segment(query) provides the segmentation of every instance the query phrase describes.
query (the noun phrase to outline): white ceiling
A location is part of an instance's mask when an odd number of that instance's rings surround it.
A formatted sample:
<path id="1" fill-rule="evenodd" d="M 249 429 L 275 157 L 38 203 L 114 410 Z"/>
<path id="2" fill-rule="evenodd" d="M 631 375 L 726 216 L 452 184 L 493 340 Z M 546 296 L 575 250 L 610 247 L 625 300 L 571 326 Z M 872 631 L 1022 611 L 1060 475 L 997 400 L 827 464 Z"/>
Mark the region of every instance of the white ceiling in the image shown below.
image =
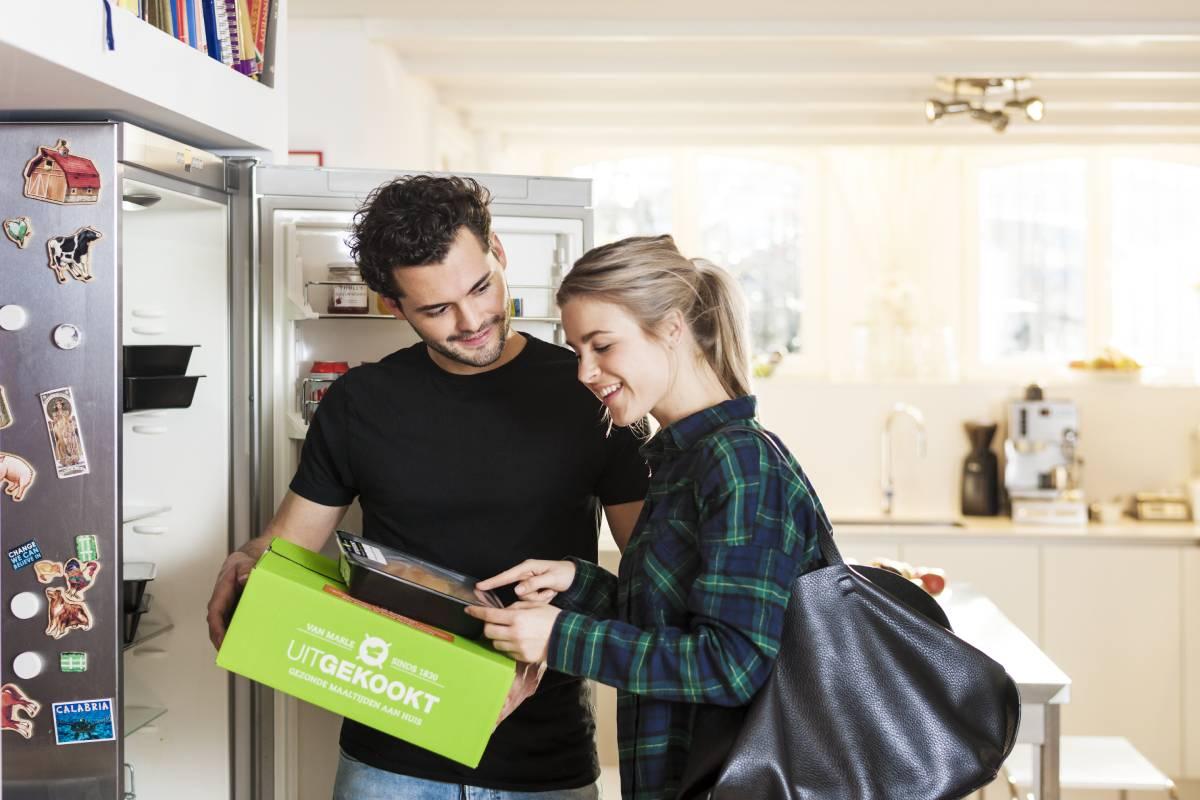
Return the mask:
<path id="1" fill-rule="evenodd" d="M 938 76 L 1029 76 L 1035 93 L 1046 101 L 1046 120 L 1038 125 L 1015 119 L 1004 138 L 1022 140 L 1115 140 L 1200 142 L 1200 1 L 1058 0 L 966 4 L 941 0 L 816 2 L 763 0 L 715 3 L 698 0 L 575 2 L 568 0 L 512 0 L 508 2 L 373 0 L 289 0 L 292 18 L 361 19 L 372 37 L 394 49 L 408 72 L 426 79 L 471 130 L 527 139 L 600 143 L 786 144 L 801 141 L 991 141 L 997 134 L 965 118 L 948 119 L 932 130 L 921 115 L 924 98 L 945 95 L 934 88 Z"/>

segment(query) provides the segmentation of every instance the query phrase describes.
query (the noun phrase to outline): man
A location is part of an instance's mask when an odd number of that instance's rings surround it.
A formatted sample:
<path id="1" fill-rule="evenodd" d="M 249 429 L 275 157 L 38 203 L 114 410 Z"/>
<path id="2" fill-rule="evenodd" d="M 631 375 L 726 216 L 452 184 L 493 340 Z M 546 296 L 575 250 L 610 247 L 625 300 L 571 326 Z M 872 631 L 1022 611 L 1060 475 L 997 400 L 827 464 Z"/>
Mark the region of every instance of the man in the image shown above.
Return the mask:
<path id="1" fill-rule="evenodd" d="M 318 551 L 356 497 L 362 505 L 364 536 L 475 577 L 491 576 L 526 558 L 559 559 L 572 555 L 595 561 L 600 503 L 618 543 L 627 541 L 641 508 L 648 476 L 633 436 L 625 429 L 608 430 L 599 399 L 576 380 L 576 360 L 568 351 L 509 330 L 505 250 L 491 227 L 487 192 L 471 179 L 413 175 L 376 189 L 355 219 L 351 249 L 367 284 L 382 296 L 393 315 L 410 323 L 423 342 L 349 371 L 328 389 L 312 422 L 291 487 L 263 535 L 227 557 L 207 608 L 211 639 L 218 648 L 249 570 L 276 535 Z M 594 727 L 582 681 L 549 671 L 537 691 L 497 728 L 478 768 L 471 769 L 348 720 L 343 723 L 335 800 L 377 796 L 449 799 L 474 796 L 472 786 L 497 791 L 487 797 L 580 800 L 597 797 Z"/>

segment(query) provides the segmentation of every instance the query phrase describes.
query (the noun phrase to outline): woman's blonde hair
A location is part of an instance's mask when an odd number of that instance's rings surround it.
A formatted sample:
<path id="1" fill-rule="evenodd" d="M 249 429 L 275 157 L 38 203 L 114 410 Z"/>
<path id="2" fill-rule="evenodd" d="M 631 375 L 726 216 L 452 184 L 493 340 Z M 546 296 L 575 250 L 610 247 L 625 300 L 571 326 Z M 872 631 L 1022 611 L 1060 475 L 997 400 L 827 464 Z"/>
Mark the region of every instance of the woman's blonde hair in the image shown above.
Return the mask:
<path id="1" fill-rule="evenodd" d="M 681 312 L 705 358 L 730 396 L 734 398 L 750 394 L 749 368 L 743 295 L 733 279 L 726 271 L 703 259 L 688 259 L 681 254 L 670 235 L 652 237 L 632 237 L 592 249 L 583 255 L 564 278 L 556 296 L 559 307 L 574 298 L 590 298 L 619 305 L 633 316 L 648 335 L 657 336 L 658 327 L 672 310 Z"/>

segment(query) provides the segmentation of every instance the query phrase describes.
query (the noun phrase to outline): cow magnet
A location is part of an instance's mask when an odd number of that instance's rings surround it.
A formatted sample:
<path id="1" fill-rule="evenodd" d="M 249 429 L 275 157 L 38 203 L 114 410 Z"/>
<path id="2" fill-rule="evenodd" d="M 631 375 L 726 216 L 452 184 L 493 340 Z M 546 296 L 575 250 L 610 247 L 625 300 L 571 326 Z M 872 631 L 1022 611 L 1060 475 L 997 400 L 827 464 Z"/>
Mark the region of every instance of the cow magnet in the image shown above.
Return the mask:
<path id="1" fill-rule="evenodd" d="M 20 217 L 7 218 L 3 220 L 2 226 L 5 237 L 19 248 L 24 249 L 33 233 L 32 223 L 29 217 L 19 216 Z"/>
<path id="2" fill-rule="evenodd" d="M 83 601 L 73 598 L 70 592 L 60 587 L 50 587 L 45 590 L 48 603 L 48 625 L 45 634 L 59 640 L 75 629 L 90 630 L 92 626 L 92 615 L 87 605 Z"/>
<path id="3" fill-rule="evenodd" d="M 13 420 L 6 395 L 4 387 L 0 384 L 0 430 L 4 429 L 12 425 Z"/>
<path id="4" fill-rule="evenodd" d="M 59 139 L 53 147 L 41 146 L 35 156 L 27 162 L 24 171 L 24 195 L 29 198 L 59 204 L 97 203 L 101 188 L 101 178 L 95 165 L 90 159 L 71 154 L 67 140 Z"/>
<path id="5" fill-rule="evenodd" d="M 6 683 L 0 689 L 0 730 L 16 732 L 27 739 L 31 739 L 34 729 L 34 724 L 31 718 L 36 716 L 41 709 L 41 704 L 29 698 L 20 687 L 12 683 Z"/>
<path id="6" fill-rule="evenodd" d="M 25 543 L 18 546 L 7 551 L 7 555 L 15 572 L 27 567 L 40 559 L 42 554 L 36 540 L 30 540 Z"/>
<path id="7" fill-rule="evenodd" d="M 75 413 L 76 404 L 70 387 L 64 387 L 39 394 L 49 435 L 56 467 L 57 475 L 60 479 L 80 476 L 88 474 L 89 470 L 82 436 Z"/>
<path id="8" fill-rule="evenodd" d="M 90 265 L 91 251 L 96 241 L 103 238 L 103 234 L 91 226 L 86 226 L 78 229 L 69 236 L 50 237 L 47 241 L 48 267 L 54 271 L 58 284 L 65 284 L 68 276 L 85 283 L 90 282 L 93 278 Z"/>
<path id="9" fill-rule="evenodd" d="M 115 728 L 113 720 L 113 700 L 109 698 L 53 703 L 52 708 L 55 727 L 56 745 L 63 745 L 91 742 L 110 741 L 115 740 Z"/>
<path id="10" fill-rule="evenodd" d="M 88 661 L 86 652 L 78 651 L 65 651 L 60 653 L 60 671 L 64 673 L 81 673 L 87 671 Z"/>
<path id="11" fill-rule="evenodd" d="M 36 472 L 27 461 L 13 454 L 0 452 L 0 487 L 16 502 L 20 502 L 36 479 Z"/>
<path id="12" fill-rule="evenodd" d="M 82 562 L 76 558 L 72 558 L 63 563 L 63 574 L 68 586 L 68 595 L 75 600 L 82 600 L 85 592 L 91 587 L 100 568 L 99 562 L 95 561 Z"/>

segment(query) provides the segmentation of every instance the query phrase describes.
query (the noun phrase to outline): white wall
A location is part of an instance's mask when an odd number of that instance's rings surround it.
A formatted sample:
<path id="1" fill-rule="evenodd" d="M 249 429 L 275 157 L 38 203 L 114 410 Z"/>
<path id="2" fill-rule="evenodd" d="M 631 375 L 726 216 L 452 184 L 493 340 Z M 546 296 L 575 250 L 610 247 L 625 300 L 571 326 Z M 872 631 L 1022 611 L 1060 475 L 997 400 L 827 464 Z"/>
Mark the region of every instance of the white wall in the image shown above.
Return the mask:
<path id="1" fill-rule="evenodd" d="M 431 84 L 406 72 L 404 65 L 394 50 L 373 40 L 362 20 L 293 19 L 288 30 L 291 72 L 288 78 L 289 150 L 323 150 L 325 166 L 340 167 L 476 171 L 476 140 L 452 111 L 441 104 Z"/>
<path id="2" fill-rule="evenodd" d="M 912 403 L 924 412 L 927 428 L 927 456 L 919 458 L 915 430 L 910 420 L 898 419 L 894 425 L 895 511 L 897 515 L 942 515 L 958 513 L 961 464 L 969 449 L 962 422 L 973 419 L 989 419 L 1001 424 L 992 448 L 1000 454 L 1008 402 L 1023 395 L 1019 384 L 841 383 L 806 381 L 786 377 L 756 380 L 763 423 L 781 435 L 809 475 L 831 516 L 878 512 L 880 500 L 880 439 L 885 418 L 894 402 Z M 1085 460 L 1081 480 L 1090 502 L 1142 490 L 1181 486 L 1191 470 L 1191 434 L 1200 423 L 1200 388 L 1154 387 L 1082 380 L 1076 383 L 1048 385 L 1046 397 L 1074 399 L 1081 411 L 1079 455 Z"/>

